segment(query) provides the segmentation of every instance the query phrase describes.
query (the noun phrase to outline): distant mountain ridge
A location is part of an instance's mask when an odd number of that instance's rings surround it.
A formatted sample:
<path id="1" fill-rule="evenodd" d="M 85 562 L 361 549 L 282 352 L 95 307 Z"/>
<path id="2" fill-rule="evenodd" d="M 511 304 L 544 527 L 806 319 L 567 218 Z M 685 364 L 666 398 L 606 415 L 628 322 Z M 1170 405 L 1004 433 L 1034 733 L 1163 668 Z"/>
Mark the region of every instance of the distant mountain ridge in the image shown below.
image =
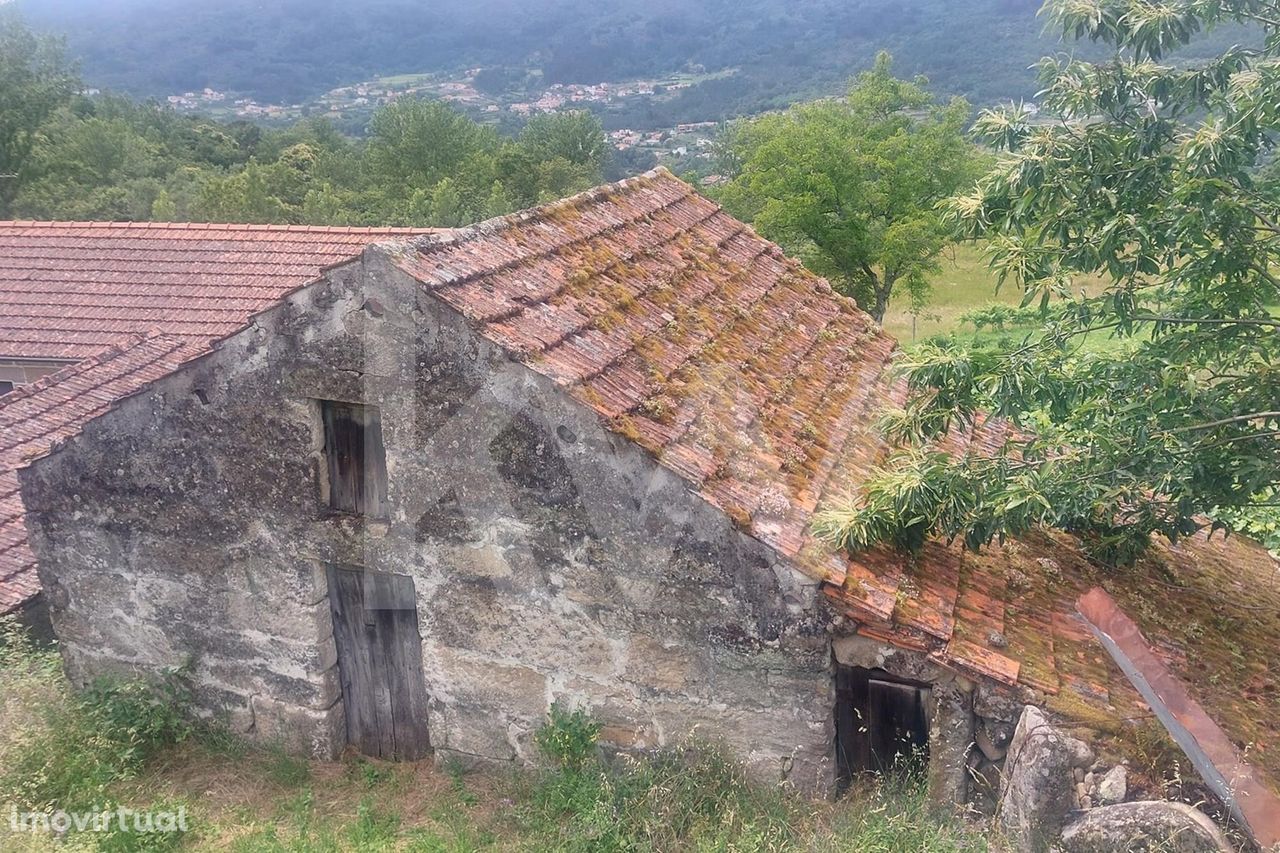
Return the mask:
<path id="1" fill-rule="evenodd" d="M 926 73 L 941 94 L 963 94 L 978 103 L 1029 97 L 1036 87 L 1029 66 L 1042 55 L 1078 47 L 1044 34 L 1036 0 L 526 0 L 197 0 L 15 0 L 34 25 L 65 34 L 89 84 L 121 90 L 137 96 L 159 96 L 211 87 L 274 102 L 297 102 L 337 86 L 389 74 L 453 70 L 470 66 L 540 68 L 549 82 L 594 82 L 656 75 L 693 64 L 710 69 L 739 67 L 742 73 L 685 91 L 674 113 L 680 120 L 713 119 L 765 109 L 838 90 L 843 80 L 867 65 L 882 47 L 894 51 L 899 74 Z"/>

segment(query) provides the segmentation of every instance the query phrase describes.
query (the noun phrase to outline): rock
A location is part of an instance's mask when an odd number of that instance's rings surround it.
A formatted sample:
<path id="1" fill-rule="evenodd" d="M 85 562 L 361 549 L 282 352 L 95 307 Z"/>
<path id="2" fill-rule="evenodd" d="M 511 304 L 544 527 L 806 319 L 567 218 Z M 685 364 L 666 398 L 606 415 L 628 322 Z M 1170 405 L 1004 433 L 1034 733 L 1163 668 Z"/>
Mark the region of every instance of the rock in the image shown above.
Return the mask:
<path id="1" fill-rule="evenodd" d="M 1099 802 L 1103 805 L 1112 805 L 1124 802 L 1127 792 L 1127 771 L 1123 765 L 1117 765 L 1103 776 L 1097 787 L 1097 795 Z"/>
<path id="2" fill-rule="evenodd" d="M 1086 776 L 1083 768 L 1078 767 L 1073 770 L 1073 775 L 1077 783 L 1085 784 Z"/>
<path id="3" fill-rule="evenodd" d="M 996 813 L 999 795 L 1001 778 L 1000 768 L 995 764 L 987 761 L 978 756 L 974 766 L 970 768 L 969 801 L 970 807 L 977 813 L 986 817 L 993 817 Z"/>
<path id="4" fill-rule="evenodd" d="M 998 762 L 1004 760 L 1008 751 L 1008 747 L 1012 734 L 1012 727 L 1006 724 L 981 721 L 975 732 L 975 744 L 989 762 Z"/>
<path id="5" fill-rule="evenodd" d="M 1035 853 L 1049 850 L 1058 838 L 1070 812 L 1074 810 L 1077 799 L 1074 769 L 1089 766 L 1094 756 L 1084 743 L 1067 735 L 1049 723 L 1038 708 L 1027 705 L 1020 719 L 1009 748 L 1001 794 L 1000 822 L 1015 849 Z"/>
<path id="6" fill-rule="evenodd" d="M 1006 688 L 989 682 L 979 682 L 974 693 L 974 713 L 983 718 L 1014 723 L 1020 718 L 1024 703 Z"/>
<path id="7" fill-rule="evenodd" d="M 1062 853 L 1112 853 L 1117 850 L 1137 853 L 1227 853 L 1230 849 L 1219 830 L 1205 814 L 1185 804 L 1161 801 L 1143 801 L 1104 806 L 1090 810 L 1071 822 L 1064 830 L 1058 846 Z"/>

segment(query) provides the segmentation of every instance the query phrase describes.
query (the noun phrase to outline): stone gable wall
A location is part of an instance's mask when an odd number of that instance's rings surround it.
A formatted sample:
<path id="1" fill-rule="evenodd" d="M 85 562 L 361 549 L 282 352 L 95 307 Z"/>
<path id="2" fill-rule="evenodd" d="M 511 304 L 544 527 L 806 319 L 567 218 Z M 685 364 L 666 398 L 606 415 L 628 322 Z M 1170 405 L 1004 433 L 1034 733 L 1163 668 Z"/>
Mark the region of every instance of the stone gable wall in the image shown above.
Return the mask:
<path id="1" fill-rule="evenodd" d="M 415 579 L 433 746 L 438 755 L 497 761 L 535 760 L 532 736 L 553 700 L 590 707 L 605 724 L 605 739 L 621 748 L 647 748 L 692 734 L 723 740 L 761 776 L 819 790 L 830 783 L 832 689 L 826 619 L 815 584 L 805 581 L 649 457 L 532 371 L 508 359 L 374 250 L 271 309 L 208 356 L 124 402 L 63 449 L 22 474 L 32 537 L 69 673 L 80 683 L 103 671 L 154 668 L 193 659 L 201 706 L 256 737 L 321 754 L 335 753 L 346 740 L 324 569 L 331 562 L 408 575 Z M 387 453 L 389 520 L 382 522 L 334 516 L 320 506 L 323 440 L 318 398 L 379 405 Z"/>

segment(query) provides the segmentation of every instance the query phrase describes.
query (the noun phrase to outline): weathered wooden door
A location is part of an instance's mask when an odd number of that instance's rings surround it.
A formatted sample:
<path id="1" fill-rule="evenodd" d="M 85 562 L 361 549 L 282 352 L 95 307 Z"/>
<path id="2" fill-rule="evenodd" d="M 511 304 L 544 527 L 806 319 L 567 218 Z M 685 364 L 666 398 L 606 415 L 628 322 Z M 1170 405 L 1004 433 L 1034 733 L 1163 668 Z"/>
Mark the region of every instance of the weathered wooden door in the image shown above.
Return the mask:
<path id="1" fill-rule="evenodd" d="M 926 757 L 929 743 L 928 686 L 893 679 L 882 671 L 837 665 L 835 676 L 835 712 L 837 780 L 841 788 L 863 773 L 882 773 L 910 767 L 917 760 Z"/>
<path id="2" fill-rule="evenodd" d="M 887 772 L 905 766 L 924 757 L 928 747 L 928 726 L 923 689 L 916 686 L 871 678 L 868 683 L 869 724 L 872 756 L 877 770 Z"/>
<path id="3" fill-rule="evenodd" d="M 328 570 L 330 598 L 349 741 L 365 754 L 390 760 L 418 760 L 426 755 L 429 748 L 427 705 L 413 578 L 332 566 Z"/>

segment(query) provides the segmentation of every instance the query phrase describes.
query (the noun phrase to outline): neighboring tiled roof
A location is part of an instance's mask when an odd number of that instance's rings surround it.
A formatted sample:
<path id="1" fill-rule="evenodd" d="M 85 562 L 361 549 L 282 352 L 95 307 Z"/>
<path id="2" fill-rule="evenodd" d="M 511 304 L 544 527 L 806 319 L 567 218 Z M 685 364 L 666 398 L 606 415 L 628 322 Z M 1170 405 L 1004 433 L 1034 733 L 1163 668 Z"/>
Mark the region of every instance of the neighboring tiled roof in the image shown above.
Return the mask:
<path id="1" fill-rule="evenodd" d="M 430 229 L 153 223 L 39 222 L 0 222 L 0 357 L 76 360 L 90 356 L 121 336 L 156 329 L 178 337 L 208 341 L 238 329 L 249 315 L 265 308 L 287 292 L 317 277 L 322 269 L 357 257 L 367 244 L 380 240 L 434 232 Z"/>
<path id="2" fill-rule="evenodd" d="M 1075 599 L 1092 585 L 1106 586 L 1241 749 L 1248 745 L 1258 764 L 1280 778 L 1280 687 L 1269 658 L 1280 645 L 1280 571 L 1265 551 L 1242 539 L 1160 546 L 1134 570 L 1105 572 L 1087 561 L 1070 536 L 1039 534 L 976 554 L 934 543 L 914 560 L 883 549 L 850 559 L 808 535 L 817 508 L 849 500 L 889 450 L 875 427 L 878 411 L 904 394 L 888 370 L 897 345 L 849 300 L 663 169 L 547 206 L 449 234 L 418 239 L 395 249 L 397 263 L 495 342 L 604 417 L 612 429 L 650 451 L 703 497 L 823 585 L 830 600 L 866 636 L 925 653 L 953 669 L 1040 692 L 1049 708 L 1103 728 L 1148 712 L 1076 614 Z M 166 306 L 164 331 L 200 344 L 241 327 L 248 316 L 318 273 L 324 262 L 294 241 L 348 241 L 352 231 L 181 225 L 177 241 L 166 241 L 164 227 L 14 224 L 0 225 L 0 252 L 47 227 L 62 266 L 20 279 L 0 254 L 0 312 L 15 295 L 70 294 L 66 303 L 146 321 L 150 300 L 192 298 L 192 311 Z M 35 309 L 18 315 L 21 328 L 68 334 L 71 348 L 100 344 L 85 308 L 68 330 Z M 951 453 L 990 453 L 1003 442 L 1003 425 L 983 422 L 943 444 Z M 357 232 L 331 262 L 339 262 L 388 232 Z M 127 243 L 131 235 L 162 241 L 162 253 Z M 2 315 L 0 341 L 13 337 Z M 278 261 L 293 279 L 277 278 Z M 106 391 L 113 399 L 136 389 Z"/>
<path id="3" fill-rule="evenodd" d="M 750 533 L 820 581 L 833 604 L 867 636 L 928 654 L 953 669 L 1042 692 L 1045 703 L 1078 719 L 1109 721 L 1147 714 L 1140 700 L 1076 614 L 1075 598 L 1099 582 L 1130 603 L 1150 637 L 1169 636 L 1142 613 L 1159 613 L 1166 604 L 1140 605 L 1161 576 L 1200 590 L 1166 609 L 1196 600 L 1205 621 L 1222 612 L 1252 613 L 1248 600 L 1275 608 L 1261 623 L 1257 644 L 1240 652 L 1251 665 L 1265 666 L 1270 649 L 1280 647 L 1280 578 L 1275 561 L 1253 543 L 1188 541 L 1177 548 L 1159 547 L 1137 570 L 1105 574 L 1085 560 L 1078 543 L 1066 536 L 1037 535 L 977 554 L 933 543 L 915 560 L 884 549 L 848 558 L 808 535 L 817 508 L 849 501 L 890 450 L 875 427 L 879 411 L 904 395 L 888 368 L 897 344 L 849 300 L 663 169 L 538 209 L 407 246 L 396 262 L 477 326 L 480 332 L 602 415 L 615 431 L 637 442 Z M 1222 712 L 1224 729 L 1269 753 L 1272 768 L 1280 770 L 1280 696 L 1275 679 L 1262 674 L 1256 706 L 1235 712 L 1222 694 L 1205 703 Z M 1007 435 L 1002 423 L 981 421 L 970 433 L 952 435 L 942 446 L 953 453 L 993 453 Z M 1203 625 L 1198 636 L 1207 645 L 1231 640 Z M 1184 637 L 1179 648 L 1196 648 L 1195 637 Z"/>
<path id="4" fill-rule="evenodd" d="M 76 389 L 86 391 L 84 402 L 119 397 L 138 389 L 127 377 L 116 377 L 98 361 L 118 352 L 112 344 L 127 336 L 159 331 L 187 347 L 191 356 L 215 339 L 240 329 L 250 316 L 318 277 L 324 269 L 355 259 L 371 242 L 443 232 L 437 229 L 204 224 L 0 221 L 0 357 L 77 361 L 85 358 L 89 374 L 70 370 Z M 51 412 L 48 418 L 0 436 L 0 613 L 12 609 L 38 592 L 16 492 L 14 453 L 30 455 L 47 449 L 22 437 L 51 423 L 73 433 L 92 414 L 79 418 L 74 407 Z M 44 381 L 0 400 L 11 420 L 38 404 L 31 396 L 47 386 Z M 100 380 L 104 386 L 90 392 L 85 383 Z M 151 379 L 153 370 L 130 374 Z"/>
<path id="5" fill-rule="evenodd" d="M 17 608 L 39 592 L 34 558 L 28 546 L 17 472 L 29 460 L 48 451 L 54 443 L 76 434 L 86 422 L 106 410 L 114 401 L 173 371 L 185 359 L 182 341 L 152 333 L 144 336 L 133 336 L 88 358 L 0 398 L 0 616 Z"/>

